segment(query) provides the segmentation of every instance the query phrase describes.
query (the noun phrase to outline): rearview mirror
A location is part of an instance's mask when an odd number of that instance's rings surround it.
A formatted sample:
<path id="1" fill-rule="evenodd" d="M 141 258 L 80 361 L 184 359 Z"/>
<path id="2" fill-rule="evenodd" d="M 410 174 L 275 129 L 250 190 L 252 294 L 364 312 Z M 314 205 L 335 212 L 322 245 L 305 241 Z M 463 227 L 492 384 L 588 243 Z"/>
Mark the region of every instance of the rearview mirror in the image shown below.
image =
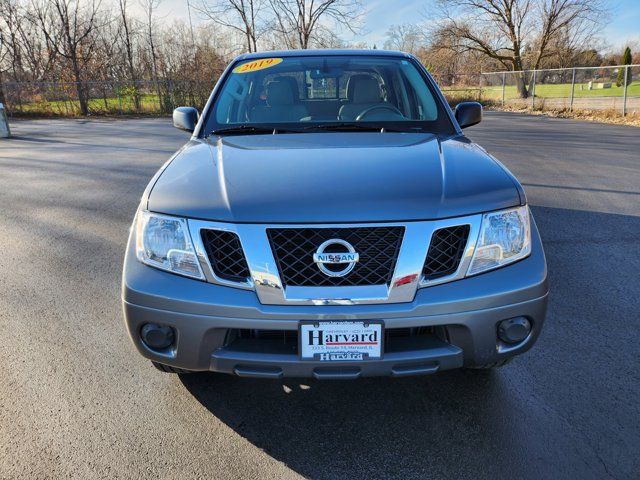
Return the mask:
<path id="1" fill-rule="evenodd" d="M 173 125 L 177 128 L 189 132 L 193 132 L 198 121 L 198 116 L 199 114 L 196 108 L 190 107 L 177 107 L 173 112 Z"/>
<path id="2" fill-rule="evenodd" d="M 482 119 L 482 105 L 477 102 L 462 102 L 457 105 L 455 109 L 455 117 L 458 122 L 459 126 L 463 129 L 480 123 Z"/>

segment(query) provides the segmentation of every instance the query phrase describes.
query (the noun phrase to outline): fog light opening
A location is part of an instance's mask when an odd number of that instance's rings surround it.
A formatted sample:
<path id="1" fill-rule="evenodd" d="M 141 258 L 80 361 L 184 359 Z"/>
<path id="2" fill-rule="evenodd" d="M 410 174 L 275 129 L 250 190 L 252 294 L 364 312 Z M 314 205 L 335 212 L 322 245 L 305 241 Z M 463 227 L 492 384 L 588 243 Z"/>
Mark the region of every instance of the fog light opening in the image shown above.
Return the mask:
<path id="1" fill-rule="evenodd" d="M 498 326 L 498 335 L 499 339 L 506 343 L 511 344 L 519 343 L 526 339 L 531 332 L 531 324 L 529 320 L 524 317 L 517 317 L 501 321 Z"/>
<path id="2" fill-rule="evenodd" d="M 173 328 L 166 326 L 162 326 L 152 323 L 148 323 L 143 326 L 140 333 L 141 339 L 146 346 L 154 350 L 163 350 L 168 348 L 174 343 L 175 337 L 175 333 Z"/>

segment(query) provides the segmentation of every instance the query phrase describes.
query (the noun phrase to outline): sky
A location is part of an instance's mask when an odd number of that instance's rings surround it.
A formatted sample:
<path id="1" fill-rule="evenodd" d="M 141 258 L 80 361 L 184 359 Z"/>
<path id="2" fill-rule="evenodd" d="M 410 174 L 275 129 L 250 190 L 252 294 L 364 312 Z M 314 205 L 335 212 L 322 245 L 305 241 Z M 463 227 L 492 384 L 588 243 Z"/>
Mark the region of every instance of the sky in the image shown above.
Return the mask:
<path id="1" fill-rule="evenodd" d="M 350 43 L 365 42 L 370 45 L 376 44 L 380 48 L 384 45 L 386 32 L 391 25 L 406 23 L 422 23 L 428 21 L 428 13 L 433 4 L 433 0 L 363 0 L 365 12 L 364 23 L 364 31 L 356 37 L 343 35 L 344 39 Z M 609 20 L 602 32 L 602 36 L 606 47 L 613 50 L 618 50 L 628 41 L 640 41 L 640 0 L 606 0 L 611 12 Z M 174 18 L 188 21 L 187 0 L 163 0 L 159 9 L 159 14 L 169 20 Z M 194 23 L 200 23 L 196 13 L 192 11 Z M 191 4 L 197 4 L 201 0 L 191 0 Z"/>

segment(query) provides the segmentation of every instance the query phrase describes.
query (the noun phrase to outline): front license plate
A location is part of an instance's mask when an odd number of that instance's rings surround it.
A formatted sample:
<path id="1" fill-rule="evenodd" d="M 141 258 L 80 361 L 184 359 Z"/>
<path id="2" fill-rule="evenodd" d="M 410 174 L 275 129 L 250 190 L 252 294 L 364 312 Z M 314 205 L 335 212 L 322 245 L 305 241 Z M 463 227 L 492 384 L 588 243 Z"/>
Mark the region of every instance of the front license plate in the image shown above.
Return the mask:
<path id="1" fill-rule="evenodd" d="M 347 321 L 321 321 L 317 322 L 305 321 L 300 323 L 299 331 L 300 355 L 302 360 L 337 361 L 353 361 L 382 358 L 383 325 L 382 321 L 357 322 Z"/>

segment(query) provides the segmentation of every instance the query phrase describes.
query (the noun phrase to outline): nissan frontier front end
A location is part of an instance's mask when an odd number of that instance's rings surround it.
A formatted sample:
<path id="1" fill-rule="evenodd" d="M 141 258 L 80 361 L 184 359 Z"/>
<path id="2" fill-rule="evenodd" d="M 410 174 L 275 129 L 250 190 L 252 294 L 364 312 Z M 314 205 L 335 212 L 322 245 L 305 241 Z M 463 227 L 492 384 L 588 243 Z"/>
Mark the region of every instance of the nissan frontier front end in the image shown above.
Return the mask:
<path id="1" fill-rule="evenodd" d="M 236 58 L 219 79 L 202 113 L 185 106 L 174 111 L 174 125 L 192 133 L 191 139 L 158 171 L 143 194 L 131 231 L 124 266 L 122 293 L 127 330 L 139 352 L 162 370 L 174 372 L 211 371 L 251 377 L 279 378 L 285 376 L 325 378 L 422 375 L 460 367 L 484 368 L 502 365 L 533 346 L 544 323 L 548 290 L 546 264 L 540 237 L 520 184 L 502 164 L 463 135 L 462 129 L 480 122 L 483 108 L 475 102 L 461 103 L 452 111 L 426 69 L 413 56 L 397 52 L 342 50 L 252 53 Z"/>

